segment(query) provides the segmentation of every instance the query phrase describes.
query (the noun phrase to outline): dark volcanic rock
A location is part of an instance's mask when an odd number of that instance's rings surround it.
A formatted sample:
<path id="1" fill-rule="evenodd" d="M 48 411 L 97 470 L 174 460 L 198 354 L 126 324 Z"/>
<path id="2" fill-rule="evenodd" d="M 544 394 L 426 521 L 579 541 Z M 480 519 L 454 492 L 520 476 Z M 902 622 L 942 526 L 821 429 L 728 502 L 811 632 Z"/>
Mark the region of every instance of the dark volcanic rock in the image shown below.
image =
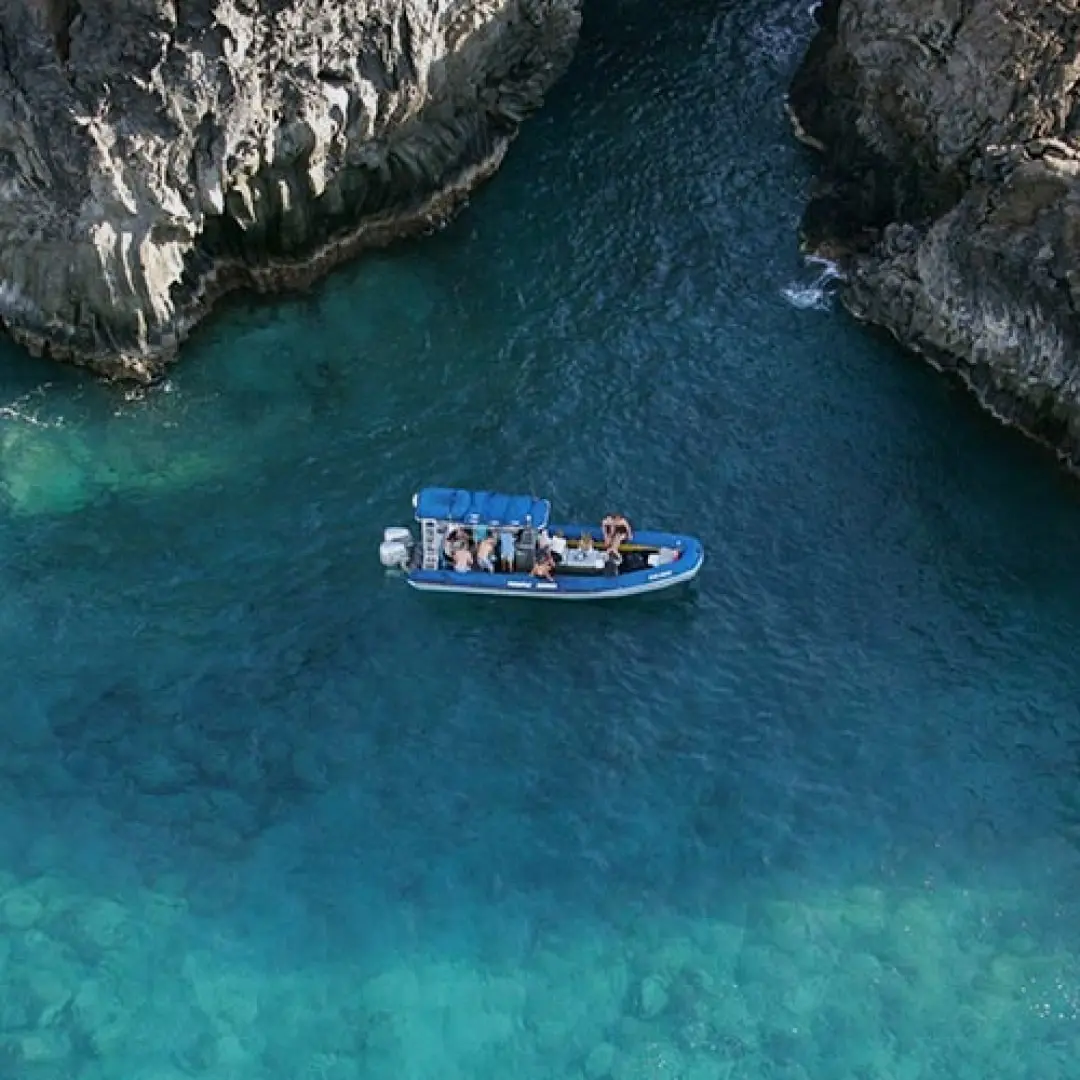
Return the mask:
<path id="1" fill-rule="evenodd" d="M 962 377 L 995 414 L 1050 444 L 1074 466 L 1080 466 L 1080 98 L 1080 0 L 826 0 L 819 14 L 822 27 L 791 87 L 790 107 L 799 135 L 822 152 L 825 164 L 822 185 L 803 222 L 808 247 L 846 258 L 850 274 L 844 301 L 857 316 L 888 328 L 904 343 Z"/>
<path id="2" fill-rule="evenodd" d="M 439 225 L 498 164 L 517 126 L 565 68 L 577 41 L 580 0 L 45 0 L 11 0 L 0 8 L 0 321 L 27 346 L 119 376 L 151 378 L 218 294 L 239 285 L 263 289 L 302 285 L 358 249 Z"/>

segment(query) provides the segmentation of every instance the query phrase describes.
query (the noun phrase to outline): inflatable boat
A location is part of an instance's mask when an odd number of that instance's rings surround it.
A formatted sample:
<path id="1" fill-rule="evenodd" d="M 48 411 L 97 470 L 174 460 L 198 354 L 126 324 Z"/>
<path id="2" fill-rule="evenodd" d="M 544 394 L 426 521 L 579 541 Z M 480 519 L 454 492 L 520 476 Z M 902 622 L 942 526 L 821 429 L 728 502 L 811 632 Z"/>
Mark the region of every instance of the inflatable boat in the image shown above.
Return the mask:
<path id="1" fill-rule="evenodd" d="M 389 570 L 402 572 L 411 586 L 422 591 L 569 600 L 612 599 L 664 590 L 693 580 L 700 570 L 705 556 L 701 542 L 693 536 L 663 531 L 636 531 L 620 516 L 624 529 L 584 525 L 551 525 L 549 500 L 529 496 L 433 487 L 420 490 L 412 499 L 419 536 L 407 527 L 387 527 L 380 548 L 380 563 Z"/>

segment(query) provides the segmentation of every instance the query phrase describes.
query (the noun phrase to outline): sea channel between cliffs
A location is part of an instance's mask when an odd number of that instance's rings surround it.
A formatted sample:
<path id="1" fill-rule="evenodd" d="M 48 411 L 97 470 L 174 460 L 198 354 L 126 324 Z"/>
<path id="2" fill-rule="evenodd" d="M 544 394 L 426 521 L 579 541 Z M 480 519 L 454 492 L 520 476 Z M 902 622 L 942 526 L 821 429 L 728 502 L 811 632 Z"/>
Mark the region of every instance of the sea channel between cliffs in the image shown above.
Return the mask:
<path id="1" fill-rule="evenodd" d="M 783 100 L 815 29 L 803 2 L 686 3 L 675 20 L 646 0 L 598 0 L 571 66 L 466 210 L 429 237 L 366 254 L 299 296 L 233 302 L 194 330 L 180 362 L 148 389 L 112 384 L 0 343 L 0 1063 L 0 1075 L 26 1080 L 659 1080 L 779 1080 L 966 1077 L 1072 1080 L 1080 1019 L 1080 851 L 1077 840 L 1077 498 L 1042 455 L 838 309 L 835 280 L 801 256 L 796 239 L 820 164 L 792 139 Z M 382 528 L 408 520 L 410 493 L 431 481 L 543 493 L 570 519 L 591 520 L 607 509 L 701 534 L 710 554 L 695 588 L 660 602 L 558 611 L 526 605 L 424 602 L 378 566 Z"/>

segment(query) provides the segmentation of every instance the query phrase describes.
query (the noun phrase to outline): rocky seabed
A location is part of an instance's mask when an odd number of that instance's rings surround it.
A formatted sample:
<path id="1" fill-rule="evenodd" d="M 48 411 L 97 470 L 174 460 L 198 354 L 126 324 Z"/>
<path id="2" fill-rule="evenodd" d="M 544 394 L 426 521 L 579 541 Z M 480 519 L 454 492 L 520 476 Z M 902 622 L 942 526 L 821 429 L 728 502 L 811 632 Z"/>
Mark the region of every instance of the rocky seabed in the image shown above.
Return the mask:
<path id="1" fill-rule="evenodd" d="M 1080 1054 L 1080 956 L 1046 947 L 1026 925 L 1023 895 L 946 889 L 857 887 L 794 899 L 748 898 L 737 919 L 644 915 L 620 925 L 573 926 L 538 940 L 522 965 L 487 965 L 414 952 L 374 970 L 344 954 L 335 962 L 287 970 L 227 959 L 231 949 L 199 945 L 180 879 L 122 897 L 89 896 L 59 876 L 24 879 L 0 872 L 0 1059 L 3 1075 L 28 1080 L 173 1080 L 353 1080 L 364 1075 L 411 1078 L 560 1076 L 580 1080 L 733 1080 L 837 1078 L 1066 1077 Z"/>

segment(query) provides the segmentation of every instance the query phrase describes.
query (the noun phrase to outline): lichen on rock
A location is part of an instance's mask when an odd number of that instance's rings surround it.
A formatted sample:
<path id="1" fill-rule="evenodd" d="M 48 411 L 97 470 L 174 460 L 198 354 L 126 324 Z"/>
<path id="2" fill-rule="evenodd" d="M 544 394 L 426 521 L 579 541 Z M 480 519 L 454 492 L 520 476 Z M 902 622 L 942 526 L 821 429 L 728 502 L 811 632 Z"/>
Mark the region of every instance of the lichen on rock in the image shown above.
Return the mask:
<path id="1" fill-rule="evenodd" d="M 496 169 L 516 128 L 567 66 L 578 36 L 579 0 L 202 0 L 16 0 L 0 9 L 0 322 L 29 349 L 92 367 L 110 376 L 153 378 L 218 295 L 237 286 L 264 290 L 305 285 L 361 248 L 436 227 L 461 206 L 471 189 Z"/>
<path id="2" fill-rule="evenodd" d="M 994 414 L 1050 446 L 1073 467 L 1080 467 L 1080 29 L 1078 0 L 826 0 L 818 12 L 821 28 L 792 84 L 789 106 L 799 135 L 824 155 L 823 179 L 804 219 L 804 243 L 813 250 L 846 259 L 849 280 L 841 295 L 855 316 L 887 328 L 903 343 L 962 378 Z"/>

